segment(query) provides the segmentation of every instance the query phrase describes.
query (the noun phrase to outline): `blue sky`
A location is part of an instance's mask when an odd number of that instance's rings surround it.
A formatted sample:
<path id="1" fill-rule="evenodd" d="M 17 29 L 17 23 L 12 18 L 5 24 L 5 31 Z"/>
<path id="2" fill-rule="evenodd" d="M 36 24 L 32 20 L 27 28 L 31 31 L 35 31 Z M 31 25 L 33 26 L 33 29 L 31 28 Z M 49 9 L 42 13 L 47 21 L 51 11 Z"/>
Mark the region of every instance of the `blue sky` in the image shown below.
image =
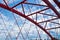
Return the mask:
<path id="1" fill-rule="evenodd" d="M 16 37 L 16 38 L 19 32 L 19 28 L 21 29 L 22 28 L 22 30 L 21 31 L 25 39 L 27 40 L 29 40 L 34 38 L 39 38 L 37 30 L 39 30 L 39 34 L 40 34 L 41 38 L 47 39 L 48 35 L 43 31 L 35 25 L 32 23 L 24 18 L 16 14 L 14 14 L 14 16 L 13 16 L 13 13 L 9 11 L 5 10 L 6 9 L 0 8 L 0 13 L 1 15 L 0 15 L 0 38 L 1 40 L 5 40 L 7 35 L 8 36 L 7 38 L 7 40 L 11 40 L 9 36 L 10 33 L 10 36 L 11 36 L 12 40 L 15 40 Z M 45 9 L 46 7 L 43 7 L 43 6 L 40 7 L 40 6 L 33 6 L 33 5 L 23 4 L 25 13 L 27 15 L 35 12 L 41 10 L 41 9 Z M 48 20 L 53 18 L 56 18 L 57 17 L 47 16 L 47 15 L 44 15 L 44 16 L 42 14 L 38 14 L 38 16 L 37 15 L 38 19 L 37 19 L 37 22 L 45 21 L 45 20 Z M 57 23 L 60 23 L 60 19 L 55 20 L 50 22 L 47 22 L 47 27 L 46 28 L 51 28 L 56 26 L 57 27 L 57 26 L 60 26 L 60 25 L 52 23 L 51 22 L 57 22 Z M 8 0 L 6 2 L 8 2 L 8 5 L 9 7 L 12 7 L 23 0 L 14 0 L 13 2 L 12 0 Z M 60 37 L 60 31 L 59 31 L 60 29 L 52 30 L 49 31 L 51 33 L 51 35 L 53 35 L 53 36 L 58 38 Z M 27 0 L 27 2 L 29 2 L 29 3 L 37 3 L 37 4 L 43 4 L 43 5 L 47 5 L 43 1 L 39 0 L 37 1 L 37 0 Z M 49 9 L 40 13 L 51 14 L 51 15 L 55 15 L 56 16 L 54 13 L 51 9 Z M 23 11 L 22 11 L 22 6 L 20 5 L 14 8 L 15 9 L 23 13 Z M 49 0 L 51 3 L 53 2 L 53 6 L 57 9 L 58 12 L 60 12 L 60 10 L 57 6 L 52 0 Z M 36 15 L 28 16 L 36 21 Z M 20 34 L 18 38 L 18 40 L 24 40 L 20 32 Z M 42 23 L 39 24 L 44 27 L 46 23 L 46 22 Z M 2 0 L 0 0 L 0 3 L 3 3 L 4 4 L 4 2 Z M 27 37 L 27 34 L 29 32 L 28 37 Z M 29 8 L 30 8 L 31 12 L 29 11 Z M 17 20 L 17 23 L 16 23 L 16 20 Z M 17 27 L 19 25 L 19 28 Z M 38 28 L 36 29 L 36 27 Z M 3 23 L 4 20 L 4 23 Z M 25 25 L 24 22 L 25 22 Z M 16 17 L 14 18 L 14 17 Z M 16 20 L 15 19 L 16 18 Z M 3 20 L 3 19 L 5 19 Z M 4 24 L 4 23 L 6 23 Z M 19 24 L 17 25 L 17 24 Z M 5 35 L 3 36 L 3 35 Z M 29 37 L 29 39 L 28 38 Z M 8 1 L 9 1 L 9 2 Z M 26 20 L 26 21 L 25 20 Z M 23 24 L 24 24 L 24 25 Z M 57 31 L 58 31 L 58 32 Z M 56 32 L 57 32 L 57 33 Z"/>

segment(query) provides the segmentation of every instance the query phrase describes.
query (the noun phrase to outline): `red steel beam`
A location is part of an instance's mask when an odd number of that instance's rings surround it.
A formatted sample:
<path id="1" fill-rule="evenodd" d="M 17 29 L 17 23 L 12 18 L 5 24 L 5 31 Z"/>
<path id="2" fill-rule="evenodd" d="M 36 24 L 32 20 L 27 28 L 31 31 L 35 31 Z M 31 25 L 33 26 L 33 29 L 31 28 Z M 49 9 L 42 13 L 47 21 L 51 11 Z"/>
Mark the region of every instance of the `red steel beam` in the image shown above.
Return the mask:
<path id="1" fill-rule="evenodd" d="M 3 0 L 6 5 L 8 6 L 7 2 L 5 1 L 7 0 Z"/>
<path id="2" fill-rule="evenodd" d="M 60 27 L 55 27 L 53 28 L 49 28 L 45 30 L 48 30 L 56 29 L 60 28 Z"/>
<path id="3" fill-rule="evenodd" d="M 23 0 L 23 1 L 17 4 L 12 7 L 13 8 L 25 2 L 27 0 Z"/>
<path id="4" fill-rule="evenodd" d="M 53 22 L 49 22 L 52 23 L 60 25 L 60 23 Z"/>
<path id="5" fill-rule="evenodd" d="M 60 9 L 60 2 L 57 0 L 53 0 L 57 5 Z"/>
<path id="6" fill-rule="evenodd" d="M 43 13 L 36 13 L 36 14 L 40 14 L 50 16 L 57 17 L 57 16 L 49 14 Z M 29 14 L 29 15 L 26 16 L 31 16 L 35 14 L 32 13 L 31 12 L 32 15 Z M 34 13 L 35 13 L 35 12 L 34 11 Z"/>
<path id="7" fill-rule="evenodd" d="M 50 33 L 44 28 L 35 21 L 22 13 L 16 10 L 5 5 L 0 3 L 0 7 L 10 11 L 18 15 L 23 17 L 33 23 L 44 31 L 51 39 L 51 40 L 55 40 L 54 39 Z"/>
<path id="8" fill-rule="evenodd" d="M 60 18 L 54 18 L 52 19 L 51 19 L 40 22 L 38 23 L 49 22 Z"/>
<path id="9" fill-rule="evenodd" d="M 48 6 L 50 8 L 54 11 L 58 18 L 59 17 L 60 19 L 60 14 L 54 7 L 48 0 L 43 0 Z"/>
<path id="10" fill-rule="evenodd" d="M 39 13 L 48 9 L 50 8 L 45 8 L 45 9 L 37 11 L 37 12 L 32 13 L 26 16 L 30 16 L 33 15 L 37 13 Z"/>
<path id="11" fill-rule="evenodd" d="M 25 2 L 24 4 L 34 5 L 39 6 L 41 6 L 48 7 L 48 6 L 40 4 L 31 3 Z"/>
<path id="12" fill-rule="evenodd" d="M 57 17 L 57 16 L 49 14 L 43 13 L 38 13 L 40 14 L 50 16 Z"/>

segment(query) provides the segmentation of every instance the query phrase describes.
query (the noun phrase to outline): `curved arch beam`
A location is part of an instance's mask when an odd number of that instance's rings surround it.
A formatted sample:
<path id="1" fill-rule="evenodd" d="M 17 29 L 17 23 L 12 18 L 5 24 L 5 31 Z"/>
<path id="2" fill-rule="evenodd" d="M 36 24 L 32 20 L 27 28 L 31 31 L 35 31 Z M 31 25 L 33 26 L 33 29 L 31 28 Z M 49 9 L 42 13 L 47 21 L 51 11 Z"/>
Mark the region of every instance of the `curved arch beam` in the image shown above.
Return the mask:
<path id="1" fill-rule="evenodd" d="M 60 18 L 60 14 L 51 3 L 47 0 L 41 0 L 44 1 L 47 5 L 47 6 L 53 10 L 57 16 L 59 18 Z"/>
<path id="2" fill-rule="evenodd" d="M 0 7 L 12 12 L 19 15 L 20 16 L 21 16 L 33 23 L 44 31 L 51 39 L 51 40 L 55 40 L 54 39 L 50 33 L 40 25 L 35 21 L 22 13 L 16 10 L 5 5 L 0 3 Z"/>

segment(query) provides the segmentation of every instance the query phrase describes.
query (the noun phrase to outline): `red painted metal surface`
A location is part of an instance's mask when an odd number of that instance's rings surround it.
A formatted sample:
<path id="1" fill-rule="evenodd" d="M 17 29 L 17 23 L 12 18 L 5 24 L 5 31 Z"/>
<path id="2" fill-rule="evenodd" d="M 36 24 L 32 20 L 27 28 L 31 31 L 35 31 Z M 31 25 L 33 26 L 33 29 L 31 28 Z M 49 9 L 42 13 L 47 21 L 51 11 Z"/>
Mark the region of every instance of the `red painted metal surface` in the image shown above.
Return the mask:
<path id="1" fill-rule="evenodd" d="M 60 14 L 51 3 L 47 0 L 43 0 L 49 7 L 50 8 L 54 11 L 58 18 L 59 17 L 60 19 Z"/>
<path id="2" fill-rule="evenodd" d="M 45 30 L 48 30 L 56 29 L 60 28 L 60 27 L 55 27 L 53 28 L 49 28 Z"/>
<path id="3" fill-rule="evenodd" d="M 50 8 L 45 8 L 45 9 L 37 11 L 37 12 L 32 13 L 26 16 L 30 16 L 41 12 Z"/>
<path id="4" fill-rule="evenodd" d="M 60 2 L 57 0 L 53 0 L 57 5 L 60 9 Z"/>
<path id="5" fill-rule="evenodd" d="M 24 3 L 26 0 L 23 0 L 23 1 L 17 4 L 12 7 L 13 8 L 19 5 Z"/>
<path id="6" fill-rule="evenodd" d="M 60 23 L 54 22 L 50 22 L 52 21 L 60 18 L 60 14 L 51 3 L 47 0 L 41 0 L 44 1 L 47 5 L 38 4 L 26 2 L 28 0 L 23 0 L 22 2 L 18 3 L 12 7 L 9 7 L 7 2 L 5 1 L 7 0 L 3 0 L 5 4 L 5 5 L 1 3 L 0 2 L 0 7 L 12 12 L 26 19 L 33 23 L 45 32 L 51 39 L 51 40 L 55 40 L 55 38 L 47 31 L 49 30 L 56 29 L 60 28 L 60 27 L 47 28 L 46 30 L 47 22 L 48 22 L 60 25 Z M 23 4 L 33 5 L 36 6 L 40 6 L 47 7 L 47 8 L 37 11 L 27 15 L 25 15 L 24 6 Z M 38 14 L 47 15 L 48 16 L 57 17 L 55 18 L 54 18 L 46 20 L 40 22 L 36 22 L 39 20 L 37 20 L 38 16 L 37 18 Z M 49 9 L 53 10 L 56 15 L 54 15 L 42 13 L 41 12 L 48 10 Z M 20 12 L 14 9 L 16 7 L 21 4 L 23 13 Z M 35 15 L 33 14 L 36 14 L 36 21 L 33 21 L 35 20 L 29 17 L 30 16 Z M 44 25 L 44 29 L 43 26 L 40 25 L 40 23 L 43 23 L 46 22 L 45 27 Z M 20 33 L 19 31 L 17 38 L 16 36 L 16 40 L 17 40 L 19 36 L 22 29 L 20 29 Z M 54 0 L 54 1 L 58 6 L 59 8 L 60 6 L 60 4 L 56 2 L 58 1 L 56 0 L 57 1 Z M 14 16 L 15 22 L 16 20 L 16 23 L 19 29 L 19 27 L 17 21 L 17 20 Z M 36 26 L 36 29 L 38 33 L 38 34 L 40 38 L 39 32 Z M 27 36 L 29 39 L 28 34 L 30 32 L 25 32 L 27 33 Z M 21 34 L 22 36 L 24 40 L 25 40 L 25 39 L 22 33 Z M 31 8 L 29 11 L 31 12 Z M 14 15 L 13 13 L 13 17 Z M 23 25 L 24 25 L 24 24 L 23 23 Z"/>
<path id="7" fill-rule="evenodd" d="M 0 7 L 10 11 L 19 15 L 20 16 L 21 16 L 33 23 L 43 30 L 44 32 L 50 36 L 51 40 L 55 40 L 54 39 L 50 33 L 44 28 L 35 21 L 27 16 L 23 14 L 22 13 L 17 11 L 17 10 L 11 8 L 5 5 L 0 3 Z"/>

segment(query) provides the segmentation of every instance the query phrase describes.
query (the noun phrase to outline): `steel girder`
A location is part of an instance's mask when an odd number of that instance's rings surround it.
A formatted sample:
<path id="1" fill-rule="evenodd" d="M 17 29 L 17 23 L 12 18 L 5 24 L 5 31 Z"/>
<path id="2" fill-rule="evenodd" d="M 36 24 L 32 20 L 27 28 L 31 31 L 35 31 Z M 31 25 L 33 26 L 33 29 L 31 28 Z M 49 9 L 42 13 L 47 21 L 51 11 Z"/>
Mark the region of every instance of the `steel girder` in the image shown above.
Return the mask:
<path id="1" fill-rule="evenodd" d="M 49 35 L 52 40 L 54 40 L 54 38 L 53 38 L 51 34 L 50 36 L 50 33 L 40 25 L 38 23 L 27 16 L 23 14 L 20 12 L 19 12 L 16 10 L 5 5 L 0 3 L 0 7 L 10 11 L 19 15 L 20 16 L 24 17 L 25 18 L 33 23 L 43 30 L 43 31 Z"/>
<path id="2" fill-rule="evenodd" d="M 40 13 L 40 12 L 48 9 L 52 9 L 54 11 L 58 18 L 56 18 L 56 19 L 60 18 L 60 14 L 53 6 L 48 0 L 43 0 L 48 6 L 37 4 L 27 3 L 26 0 L 23 1 L 19 3 L 12 7 L 9 7 L 5 0 L 2 1 L 4 1 L 6 5 L 0 3 L 0 7 L 10 11 L 16 14 L 18 14 L 18 15 L 23 17 L 36 25 L 40 28 L 47 34 L 50 36 L 51 40 L 55 40 L 55 38 L 53 38 L 53 37 L 47 30 L 53 29 L 60 28 L 60 27 L 52 28 L 44 29 L 46 28 L 44 28 L 40 25 L 38 24 L 41 23 L 40 21 L 39 23 L 38 23 L 29 17 L 27 16 L 30 16 L 34 14 Z M 41 6 L 50 7 L 36 12 L 29 15 L 25 15 L 22 13 L 14 9 L 13 8 L 19 5 L 21 4 L 25 4 L 36 5 Z M 42 22 L 46 22 L 51 20 L 46 20 L 48 21 L 42 21 Z M 49 14 L 45 14 L 43 15 L 47 15 Z M 43 14 L 42 12 L 41 14 Z M 52 20 L 54 20 L 53 18 Z M 52 16 L 53 16 L 53 15 L 52 14 Z"/>

